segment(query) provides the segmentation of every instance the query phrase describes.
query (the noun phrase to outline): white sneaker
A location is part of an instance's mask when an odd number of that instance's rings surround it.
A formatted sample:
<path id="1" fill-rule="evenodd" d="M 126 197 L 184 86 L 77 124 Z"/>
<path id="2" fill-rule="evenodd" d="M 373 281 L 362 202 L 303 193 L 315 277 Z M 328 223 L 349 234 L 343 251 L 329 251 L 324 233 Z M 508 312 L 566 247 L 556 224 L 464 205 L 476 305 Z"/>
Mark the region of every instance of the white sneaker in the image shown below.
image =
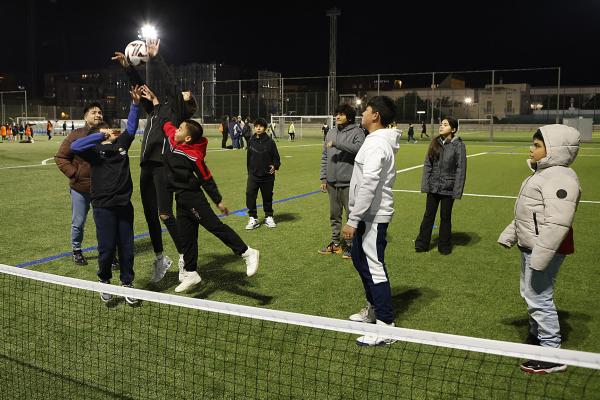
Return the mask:
<path id="1" fill-rule="evenodd" d="M 175 288 L 175 292 L 182 292 L 191 288 L 201 282 L 201 278 L 197 271 L 184 271 L 183 279 L 180 284 Z"/>
<path id="2" fill-rule="evenodd" d="M 167 256 L 164 256 L 160 259 L 156 259 L 154 262 L 154 268 L 152 277 L 150 281 L 153 283 L 159 282 L 164 276 L 172 264 L 172 260 Z"/>
<path id="3" fill-rule="evenodd" d="M 247 270 L 247 276 L 249 277 L 253 276 L 257 272 L 259 265 L 259 256 L 260 254 L 258 250 L 249 247 L 242 255 L 245 261 Z"/>
<path id="4" fill-rule="evenodd" d="M 179 258 L 178 262 L 179 274 L 179 282 L 183 282 L 182 281 L 184 277 L 185 269 L 184 270 L 185 263 L 183 255 L 180 255 Z"/>
<path id="5" fill-rule="evenodd" d="M 376 321 L 376 317 L 374 312 L 374 308 L 369 302 L 368 305 L 362 309 L 357 313 L 350 316 L 349 320 L 357 322 L 368 323 L 375 323 Z"/>
<path id="6" fill-rule="evenodd" d="M 112 295 L 109 293 L 105 293 L 101 292 L 100 295 L 101 300 L 106 303 L 110 301 L 112 299 Z M 110 284 L 110 282 L 108 281 L 103 281 L 101 280 L 98 282 L 106 284 Z"/>
<path id="7" fill-rule="evenodd" d="M 248 222 L 245 228 L 247 230 L 252 230 L 259 227 L 260 225 L 259 220 L 253 217 L 250 217 Z"/>
<path id="8" fill-rule="evenodd" d="M 269 228 L 274 228 L 277 226 L 275 222 L 273 217 L 271 216 L 267 216 L 265 220 L 265 225 Z"/>
<path id="9" fill-rule="evenodd" d="M 388 338 L 376 336 L 365 335 L 357 338 L 355 343 L 360 346 L 382 346 L 389 345 L 395 342 L 397 340 Z M 387 324 L 377 319 L 376 324 L 379 325 L 395 326 L 395 323 Z"/>

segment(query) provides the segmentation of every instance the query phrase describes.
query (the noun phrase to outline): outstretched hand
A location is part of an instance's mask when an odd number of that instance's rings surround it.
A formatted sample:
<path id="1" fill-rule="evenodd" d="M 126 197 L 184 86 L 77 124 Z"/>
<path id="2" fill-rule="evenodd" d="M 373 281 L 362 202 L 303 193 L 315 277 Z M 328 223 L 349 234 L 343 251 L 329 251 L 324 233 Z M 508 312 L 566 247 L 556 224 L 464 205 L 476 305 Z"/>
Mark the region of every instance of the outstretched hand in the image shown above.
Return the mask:
<path id="1" fill-rule="evenodd" d="M 158 54 L 159 50 L 160 39 L 147 39 L 146 42 L 146 47 L 149 58 L 153 58 Z"/>
<path id="2" fill-rule="evenodd" d="M 142 87 L 141 85 L 141 97 L 142 97 L 148 100 L 154 105 L 160 104 L 159 103 L 157 96 L 151 90 L 147 85 L 143 85 Z"/>
<path id="3" fill-rule="evenodd" d="M 133 86 L 129 92 L 132 98 L 134 104 L 138 105 L 140 101 L 142 96 L 143 86 L 136 85 L 134 86 Z"/>
<path id="4" fill-rule="evenodd" d="M 111 59 L 119 62 L 123 68 L 127 68 L 129 66 L 129 62 L 127 60 L 126 56 L 121 52 L 114 52 L 114 56 Z"/>
<path id="5" fill-rule="evenodd" d="M 225 206 L 223 202 L 220 202 L 217 206 L 218 209 L 227 216 L 228 214 L 229 216 L 229 211 L 227 207 Z"/>

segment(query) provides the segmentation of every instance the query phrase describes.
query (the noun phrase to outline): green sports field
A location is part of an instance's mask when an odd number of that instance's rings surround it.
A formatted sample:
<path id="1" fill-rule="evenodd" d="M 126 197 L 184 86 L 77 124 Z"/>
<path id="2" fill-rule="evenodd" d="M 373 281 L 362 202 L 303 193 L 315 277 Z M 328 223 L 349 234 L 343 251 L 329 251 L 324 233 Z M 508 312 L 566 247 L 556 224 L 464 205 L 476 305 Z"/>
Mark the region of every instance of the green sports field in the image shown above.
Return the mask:
<path id="1" fill-rule="evenodd" d="M 530 173 L 525 164 L 528 148 L 527 142 L 477 141 L 467 135 L 465 139 L 469 157 L 464 198 L 455 203 L 453 218 L 454 252 L 449 256 L 442 256 L 434 249 L 427 253 L 414 253 L 413 244 L 424 211 L 425 197 L 419 193 L 422 162 L 428 143 L 402 144 L 397 157 L 398 176 L 395 187 L 395 217 L 390 225 L 386 260 L 393 294 L 397 326 L 521 343 L 527 334 L 527 313 L 519 292 L 519 250 L 506 250 L 496 244 L 496 238 L 512 218 L 514 200 L 503 196 L 516 196 L 521 182 Z M 317 250 L 329 242 L 328 202 L 326 194 L 318 193 L 321 144 L 316 133 L 292 143 L 281 139 L 278 145 L 283 165 L 276 176 L 275 200 L 286 200 L 274 205 L 277 229 L 260 228 L 250 232 L 243 230 L 248 218 L 241 212 L 224 218 L 224 222 L 236 230 L 249 245 L 261 251 L 261 265 L 257 276 L 246 278 L 244 264 L 216 239 L 204 231 L 200 232 L 199 272 L 204 280 L 199 287 L 185 296 L 342 319 L 360 309 L 365 302 L 361 283 L 350 261 L 337 256 L 318 255 Z M 86 252 L 91 262 L 87 267 L 76 267 L 67 256 L 40 263 L 34 261 L 70 252 L 70 200 L 66 179 L 51 161 L 62 137 L 49 141 L 39 136 L 34 144 L 0 143 L 0 264 L 29 265 L 30 269 L 95 281 L 95 251 Z M 600 225 L 600 142 L 596 136 L 593 143 L 583 144 L 574 166 L 584 192 L 574 222 L 576 253 L 565 260 L 558 278 L 555 295 L 564 339 L 563 348 L 600 353 L 600 281 L 597 277 Z M 243 210 L 245 206 L 245 151 L 221 151 L 216 132 L 209 132 L 209 150 L 207 161 L 230 210 Z M 154 253 L 147 236 L 136 240 L 135 287 L 172 294 L 177 282 L 177 268 L 172 268 L 158 285 L 149 284 Z M 140 142 L 136 140 L 130 152 L 134 185 L 135 234 L 147 233 L 138 191 Z M 166 335 L 169 327 L 153 322 L 156 310 L 143 313 L 151 320 L 143 321 L 138 311 L 121 304 L 119 313 L 142 327 L 146 323 L 157 330 L 157 336 Z M 90 212 L 83 247 L 95 246 L 95 227 Z M 0 326 L 4 337 L 12 332 L 36 332 L 46 339 L 35 327 L 7 327 L 4 321 Z M 73 341 L 83 329 L 66 322 L 64 336 Z M 130 398 L 161 398 L 161 392 L 127 392 Z M 0 313 L 5 316 L 20 300 L 13 298 L 0 304 Z M 0 376 L 7 374 L 11 367 L 6 354 L 0 354 Z M 176 260 L 176 250 L 165 232 L 165 253 Z M 60 377 L 76 386 L 78 372 L 61 372 Z M 226 388 L 204 393 L 207 398 L 230 396 Z M 271 397 L 307 397 L 294 391 Z M 85 303 L 92 307 L 104 308 L 99 299 Z M 452 388 L 440 391 L 454 399 Z M 427 398 L 427 392 L 414 394 L 415 398 Z M 103 325 L 117 330 L 113 320 Z M 259 328 L 251 325 L 249 332 L 261 333 Z M 141 306 L 152 310 L 153 305 L 145 303 Z M 337 398 L 347 398 L 341 391 Z"/>

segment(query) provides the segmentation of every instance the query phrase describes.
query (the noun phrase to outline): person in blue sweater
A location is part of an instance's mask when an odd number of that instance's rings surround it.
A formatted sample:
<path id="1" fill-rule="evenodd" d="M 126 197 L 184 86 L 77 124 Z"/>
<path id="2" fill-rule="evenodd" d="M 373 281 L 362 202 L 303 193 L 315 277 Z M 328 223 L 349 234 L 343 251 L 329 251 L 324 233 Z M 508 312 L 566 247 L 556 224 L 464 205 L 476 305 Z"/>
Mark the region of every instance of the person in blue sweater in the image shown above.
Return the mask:
<path id="1" fill-rule="evenodd" d="M 91 200 L 98 244 L 98 270 L 97 275 L 102 283 L 109 284 L 112 277 L 111 266 L 116 249 L 118 248 L 120 264 L 120 279 L 123 287 L 133 287 L 134 273 L 133 265 L 134 259 L 134 237 L 133 230 L 134 210 L 130 200 L 133 189 L 129 162 L 128 151 L 135 137 L 139 120 L 139 103 L 141 96 L 141 87 L 135 85 L 130 92 L 133 100 L 129 113 L 126 131 L 122 133 L 116 133 L 104 123 L 95 128 L 96 132 L 91 133 L 85 137 L 75 140 L 71 145 L 72 152 L 78 154 L 91 164 Z M 107 293 L 101 293 L 101 301 L 108 302 L 113 297 Z M 125 300 L 129 304 L 134 305 L 138 303 L 137 299 L 125 296 Z"/>

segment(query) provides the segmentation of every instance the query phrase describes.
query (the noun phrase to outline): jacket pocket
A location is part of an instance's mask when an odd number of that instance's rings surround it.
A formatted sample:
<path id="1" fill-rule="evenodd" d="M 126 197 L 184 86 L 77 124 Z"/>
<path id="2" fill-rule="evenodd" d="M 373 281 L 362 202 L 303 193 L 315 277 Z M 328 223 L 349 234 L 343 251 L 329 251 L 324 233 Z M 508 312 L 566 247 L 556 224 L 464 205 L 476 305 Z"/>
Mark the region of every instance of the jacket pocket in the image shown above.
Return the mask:
<path id="1" fill-rule="evenodd" d="M 533 215 L 533 219 L 535 231 L 536 236 L 540 234 L 539 233 L 536 214 L 534 211 Z"/>

